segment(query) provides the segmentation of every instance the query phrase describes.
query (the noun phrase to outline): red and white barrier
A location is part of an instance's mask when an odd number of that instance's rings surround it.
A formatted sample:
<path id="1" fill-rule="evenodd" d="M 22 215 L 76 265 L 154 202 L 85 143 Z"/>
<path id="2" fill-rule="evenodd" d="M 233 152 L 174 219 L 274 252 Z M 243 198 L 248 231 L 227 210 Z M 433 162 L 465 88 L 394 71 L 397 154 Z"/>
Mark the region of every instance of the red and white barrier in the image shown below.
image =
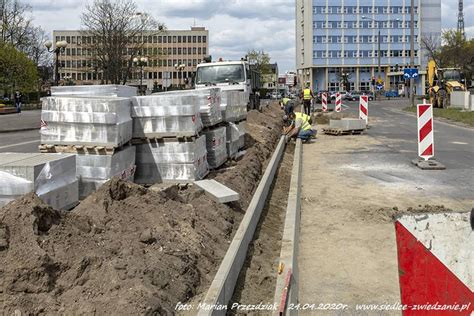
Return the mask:
<path id="1" fill-rule="evenodd" d="M 403 311 L 403 316 L 416 315 L 471 315 L 474 311 L 474 276 L 472 247 L 474 239 L 469 218 L 471 213 L 449 213 L 406 215 L 398 219 L 395 223 L 399 270 L 399 279 L 402 305 L 407 305 L 407 309 Z"/>
<path id="2" fill-rule="evenodd" d="M 336 100 L 335 111 L 337 112 L 341 112 L 342 110 L 342 96 L 338 91 L 336 94 Z"/>
<path id="3" fill-rule="evenodd" d="M 327 112 L 327 95 L 326 93 L 322 93 L 322 110 L 323 112 Z"/>
<path id="4" fill-rule="evenodd" d="M 361 97 L 360 95 L 359 110 L 359 118 L 363 120 L 365 120 L 365 121 L 368 126 L 368 96 L 364 95 L 362 95 Z"/>
<path id="5" fill-rule="evenodd" d="M 418 134 L 418 154 L 421 159 L 427 160 L 434 156 L 434 141 L 433 118 L 433 110 L 431 104 L 418 104 L 417 107 Z"/>

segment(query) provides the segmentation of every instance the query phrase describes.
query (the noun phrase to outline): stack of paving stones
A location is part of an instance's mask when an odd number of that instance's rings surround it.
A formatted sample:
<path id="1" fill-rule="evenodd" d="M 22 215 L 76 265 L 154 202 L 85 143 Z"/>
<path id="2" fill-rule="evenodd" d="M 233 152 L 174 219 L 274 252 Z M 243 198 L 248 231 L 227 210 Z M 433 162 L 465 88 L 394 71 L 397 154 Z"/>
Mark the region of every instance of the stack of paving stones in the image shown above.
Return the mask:
<path id="1" fill-rule="evenodd" d="M 200 106 L 203 97 L 198 94 L 181 92 L 155 94 L 148 96 L 132 97 L 133 134 L 133 143 L 136 148 L 136 160 L 137 166 L 135 178 L 135 182 L 146 185 L 151 185 L 157 183 L 171 183 L 190 182 L 204 178 L 208 174 L 209 170 L 207 159 L 206 144 L 205 136 L 200 136 L 203 126 L 201 119 Z"/>
<path id="2" fill-rule="evenodd" d="M 226 143 L 228 156 L 232 158 L 235 157 L 239 150 L 244 147 L 245 131 L 245 125 L 247 114 L 247 108 L 248 98 L 246 93 L 241 91 L 222 91 L 222 102 L 221 107 L 222 115 L 226 124 L 226 130 L 227 139 Z"/>
<path id="3" fill-rule="evenodd" d="M 74 207 L 78 202 L 78 181 L 76 178 L 76 156 L 73 154 L 52 154 L 30 153 L 0 153 L 0 207 L 17 198 L 27 193 L 34 192 L 46 203 L 55 209 L 68 210 Z"/>
<path id="4" fill-rule="evenodd" d="M 80 198 L 84 198 L 96 190 L 104 183 L 113 177 L 120 177 L 133 182 L 135 169 L 135 147 L 131 146 L 133 120 L 131 116 L 131 97 L 136 96 L 137 88 L 120 85 L 92 85 L 90 86 L 66 86 L 53 88 L 51 97 L 43 99 L 40 152 L 52 152 L 75 153 L 77 166 L 76 173 L 79 183 Z"/>

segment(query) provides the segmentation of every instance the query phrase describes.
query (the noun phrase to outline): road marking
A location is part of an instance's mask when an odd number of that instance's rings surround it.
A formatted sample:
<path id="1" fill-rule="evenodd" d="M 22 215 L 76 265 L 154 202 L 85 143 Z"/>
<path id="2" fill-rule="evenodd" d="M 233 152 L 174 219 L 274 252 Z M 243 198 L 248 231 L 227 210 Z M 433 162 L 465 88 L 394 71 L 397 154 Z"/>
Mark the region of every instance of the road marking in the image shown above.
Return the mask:
<path id="1" fill-rule="evenodd" d="M 452 142 L 452 144 L 464 145 L 468 145 L 468 143 L 462 142 Z"/>
<path id="2" fill-rule="evenodd" d="M 13 147 L 24 145 L 30 144 L 38 142 L 39 144 L 40 140 L 33 140 L 35 141 L 31 141 L 19 143 L 3 146 L 0 147 L 0 151 L 2 149 Z"/>

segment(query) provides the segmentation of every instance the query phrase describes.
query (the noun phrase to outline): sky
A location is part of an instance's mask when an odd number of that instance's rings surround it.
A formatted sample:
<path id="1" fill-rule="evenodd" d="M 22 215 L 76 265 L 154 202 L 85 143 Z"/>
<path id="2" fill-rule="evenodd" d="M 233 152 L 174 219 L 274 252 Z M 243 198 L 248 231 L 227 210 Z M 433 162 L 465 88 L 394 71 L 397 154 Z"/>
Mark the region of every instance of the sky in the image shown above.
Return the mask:
<path id="1" fill-rule="evenodd" d="M 147 12 L 166 25 L 167 29 L 188 29 L 193 25 L 206 27 L 209 31 L 210 40 L 209 44 L 210 52 L 214 60 L 221 57 L 229 60 L 242 58 L 249 49 L 263 50 L 269 53 L 272 62 L 278 62 L 279 72 L 283 73 L 288 70 L 294 70 L 295 66 L 295 0 L 135 0 L 140 12 Z M 40 26 L 51 34 L 53 29 L 81 29 L 80 15 L 88 1 L 74 0 L 27 0 L 31 6 L 35 24 Z M 457 0 L 442 0 L 442 22 L 443 28 L 457 28 Z M 469 37 L 474 37 L 474 0 L 464 0 L 464 11 L 466 32 Z"/>

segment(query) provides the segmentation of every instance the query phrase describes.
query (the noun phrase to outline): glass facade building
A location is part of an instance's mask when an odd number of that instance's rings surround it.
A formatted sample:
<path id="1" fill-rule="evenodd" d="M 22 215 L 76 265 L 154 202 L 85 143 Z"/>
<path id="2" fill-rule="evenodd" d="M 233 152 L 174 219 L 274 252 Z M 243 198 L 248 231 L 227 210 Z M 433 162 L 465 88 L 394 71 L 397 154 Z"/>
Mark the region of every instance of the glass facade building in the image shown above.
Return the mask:
<path id="1" fill-rule="evenodd" d="M 384 82 L 385 90 L 402 88 L 403 84 L 403 69 L 410 66 L 410 25 L 411 19 L 410 0 L 296 0 L 296 60 L 300 78 L 304 82 L 309 82 L 314 90 L 326 90 L 335 91 L 339 89 L 341 73 L 349 73 L 350 90 L 372 90 L 372 78 L 378 78 L 378 34 L 380 30 L 380 50 L 382 71 L 380 77 Z M 420 77 L 417 81 L 417 93 L 423 93 L 427 58 L 421 43 L 423 38 L 428 38 L 432 41 L 440 41 L 441 29 L 441 0 L 415 0 L 414 12 L 415 44 L 415 67 L 419 69 Z"/>

